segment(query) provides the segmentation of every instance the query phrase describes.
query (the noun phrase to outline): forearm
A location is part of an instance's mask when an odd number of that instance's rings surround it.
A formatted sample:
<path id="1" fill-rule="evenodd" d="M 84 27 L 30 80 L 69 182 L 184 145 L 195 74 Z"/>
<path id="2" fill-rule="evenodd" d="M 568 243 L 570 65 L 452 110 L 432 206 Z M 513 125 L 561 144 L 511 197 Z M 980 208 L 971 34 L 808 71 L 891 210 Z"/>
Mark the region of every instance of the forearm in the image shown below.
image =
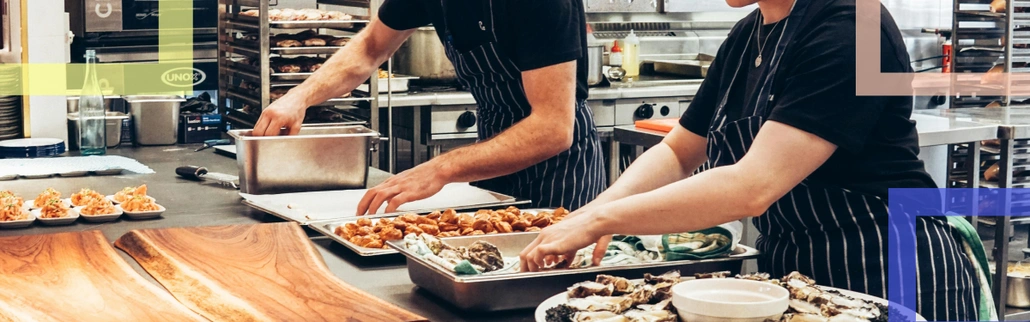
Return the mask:
<path id="1" fill-rule="evenodd" d="M 754 183 L 749 175 L 736 166 L 726 166 L 708 170 L 690 178 L 673 183 L 649 192 L 641 193 L 611 202 L 599 211 L 597 226 L 599 235 L 615 234 L 648 235 L 694 231 L 711 227 L 728 222 L 762 214 L 770 205 L 769 200 L 776 197 L 764 197 L 768 194 L 760 183 Z"/>
<path id="2" fill-rule="evenodd" d="M 429 164 L 437 168 L 448 182 L 472 182 L 507 175 L 522 170 L 555 156 L 568 148 L 561 139 L 557 139 L 554 133 L 549 131 L 541 131 L 549 122 L 532 114 L 491 139 L 454 150 L 432 159 Z"/>

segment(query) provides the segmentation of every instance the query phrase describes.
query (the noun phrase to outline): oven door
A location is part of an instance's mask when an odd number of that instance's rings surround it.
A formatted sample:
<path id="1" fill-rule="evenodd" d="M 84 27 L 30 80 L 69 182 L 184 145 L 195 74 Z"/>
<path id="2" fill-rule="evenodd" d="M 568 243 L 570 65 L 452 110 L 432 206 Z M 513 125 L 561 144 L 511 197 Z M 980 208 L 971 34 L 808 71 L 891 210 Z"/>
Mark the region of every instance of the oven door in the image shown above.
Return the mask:
<path id="1" fill-rule="evenodd" d="M 159 50 L 158 46 L 117 46 L 88 48 L 96 50 L 98 61 L 102 63 L 118 63 L 131 64 L 124 69 L 123 79 L 111 79 L 107 85 L 115 87 L 124 87 L 126 92 L 146 92 L 146 86 L 160 82 L 171 85 L 190 83 L 179 87 L 184 91 L 214 91 L 218 90 L 217 43 L 196 43 L 193 47 L 194 53 L 192 61 L 185 64 L 191 67 L 175 66 L 158 68 L 151 67 L 158 62 Z M 71 76 L 70 81 L 75 78 Z"/>
<path id="2" fill-rule="evenodd" d="M 155 31 L 158 27 L 159 9 L 159 0 L 86 0 L 84 11 L 86 32 Z M 193 2 L 193 23 L 195 29 L 208 29 L 213 30 L 217 28 L 217 0 L 184 0 Z M 184 1 L 182 0 L 163 0 L 167 1 Z"/>

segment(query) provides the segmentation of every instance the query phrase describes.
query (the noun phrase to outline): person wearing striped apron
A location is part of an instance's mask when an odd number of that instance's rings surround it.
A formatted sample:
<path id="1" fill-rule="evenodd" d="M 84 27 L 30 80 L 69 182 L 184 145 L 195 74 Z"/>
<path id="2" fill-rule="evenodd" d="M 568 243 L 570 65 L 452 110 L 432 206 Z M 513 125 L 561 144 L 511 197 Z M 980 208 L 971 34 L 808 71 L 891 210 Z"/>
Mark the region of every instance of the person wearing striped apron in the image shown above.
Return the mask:
<path id="1" fill-rule="evenodd" d="M 811 276 L 819 283 L 885 298 L 887 293 L 888 241 L 897 228 L 888 225 L 887 188 L 935 188 L 918 157 L 918 136 L 910 116 L 912 109 L 909 97 L 856 96 L 855 0 L 757 0 L 760 8 L 736 24 L 719 51 L 699 92 L 676 128 L 661 143 L 641 155 L 617 181 L 595 201 L 569 215 L 564 221 L 543 230 L 538 238 L 520 254 L 523 270 L 538 270 L 596 241 L 601 252 L 612 234 L 648 235 L 694 231 L 750 217 L 760 233 L 756 247 L 763 252 L 758 269 L 779 277 L 795 271 Z M 914 228 L 917 235 L 918 307 L 913 309 L 932 322 L 977 320 L 979 287 L 975 272 L 945 218 L 919 217 Z M 908 55 L 892 16 L 881 6 L 881 67 L 884 72 L 911 72 Z M 939 198 L 905 200 L 906 212 L 940 209 Z M 736 7 L 754 4 L 756 0 L 727 0 Z"/>
<path id="2" fill-rule="evenodd" d="M 338 53 L 330 58 L 312 77 L 267 108 L 255 128 L 255 133 L 278 135 L 282 126 L 294 133 L 303 118 L 302 108 L 351 91 L 382 63 L 419 27 L 431 24 L 435 26 L 461 85 L 471 92 L 477 103 L 478 143 L 446 153 L 397 175 L 370 189 L 358 205 L 357 214 L 376 213 L 385 204 L 385 212 L 394 212 L 401 204 L 430 197 L 452 182 L 471 182 L 478 187 L 531 201 L 531 207 L 576 209 L 594 199 L 606 186 L 602 149 L 590 107 L 586 106 L 587 90 L 586 22 L 583 0 L 385 0 L 373 21 Z"/>

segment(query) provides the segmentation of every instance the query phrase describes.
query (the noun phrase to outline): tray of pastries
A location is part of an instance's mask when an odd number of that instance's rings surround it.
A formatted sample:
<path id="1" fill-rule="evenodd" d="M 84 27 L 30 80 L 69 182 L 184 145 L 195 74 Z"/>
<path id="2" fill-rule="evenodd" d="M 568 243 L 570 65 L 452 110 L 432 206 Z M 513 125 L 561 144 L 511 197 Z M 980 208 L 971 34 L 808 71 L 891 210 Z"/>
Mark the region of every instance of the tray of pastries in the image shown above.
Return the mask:
<path id="1" fill-rule="evenodd" d="M 356 24 L 369 22 L 368 17 L 355 16 L 349 15 L 339 11 L 329 11 L 321 9 L 297 9 L 287 8 L 279 9 L 268 9 L 268 19 L 270 26 L 274 28 L 293 29 L 327 28 L 336 29 L 349 29 L 354 28 Z M 261 19 L 259 9 L 240 11 L 239 16 L 244 18 Z"/>
<path id="2" fill-rule="evenodd" d="M 392 240 L 399 240 L 408 234 L 420 234 L 427 233 L 434 236 L 445 237 L 502 234 L 534 232 L 562 220 L 569 212 L 563 208 L 553 209 L 532 209 L 524 210 L 511 206 L 505 209 L 489 210 L 485 209 L 472 213 L 460 213 L 452 209 L 424 214 L 409 213 L 400 215 L 395 214 L 375 217 L 357 217 L 310 224 L 312 228 L 340 243 L 362 256 L 377 256 L 397 254 L 397 250 L 387 247 L 386 242 Z"/>

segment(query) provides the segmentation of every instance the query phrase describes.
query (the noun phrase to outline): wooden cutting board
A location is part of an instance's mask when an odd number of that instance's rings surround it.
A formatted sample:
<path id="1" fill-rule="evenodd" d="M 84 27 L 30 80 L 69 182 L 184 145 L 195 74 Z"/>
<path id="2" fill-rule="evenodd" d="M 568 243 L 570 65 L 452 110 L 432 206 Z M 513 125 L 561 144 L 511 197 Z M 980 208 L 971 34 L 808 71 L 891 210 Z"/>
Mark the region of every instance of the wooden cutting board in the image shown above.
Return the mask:
<path id="1" fill-rule="evenodd" d="M 203 321 L 206 320 L 179 303 L 169 294 L 141 276 L 126 263 L 99 231 L 80 232 L 40 235 L 0 237 L 0 321 Z"/>
<path id="2" fill-rule="evenodd" d="M 129 254 L 182 303 L 211 320 L 224 321 L 425 321 L 426 319 L 388 303 L 342 282 L 332 274 L 300 226 L 295 223 L 269 224 L 139 230 L 131 231 L 117 240 L 115 245 Z"/>
<path id="3" fill-rule="evenodd" d="M 668 118 L 666 119 L 646 120 L 636 121 L 634 125 L 638 128 L 664 132 L 669 133 L 674 127 L 679 125 L 679 118 Z"/>

